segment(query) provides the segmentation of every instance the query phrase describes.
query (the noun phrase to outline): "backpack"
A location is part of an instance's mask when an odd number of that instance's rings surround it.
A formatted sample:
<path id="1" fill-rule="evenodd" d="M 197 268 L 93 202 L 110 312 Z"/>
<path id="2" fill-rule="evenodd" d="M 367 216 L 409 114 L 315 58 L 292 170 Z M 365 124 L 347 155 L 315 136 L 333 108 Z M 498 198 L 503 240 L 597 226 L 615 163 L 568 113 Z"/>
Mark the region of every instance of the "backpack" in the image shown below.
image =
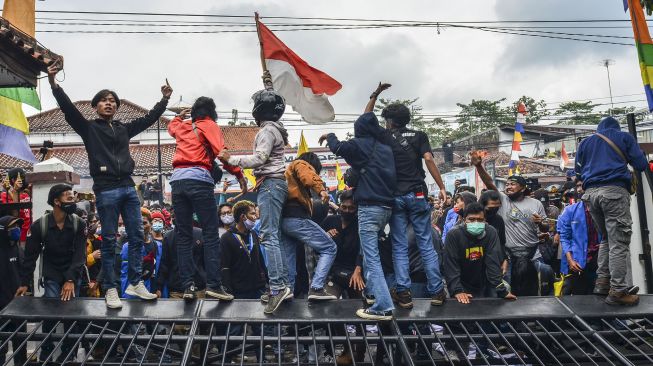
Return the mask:
<path id="1" fill-rule="evenodd" d="M 375 140 L 373 144 L 373 148 L 371 153 L 367 161 L 364 166 L 359 169 L 354 169 L 356 168 L 351 167 L 347 170 L 343 176 L 343 181 L 344 179 L 345 184 L 351 188 L 357 187 L 359 180 L 362 175 L 366 174 L 366 169 L 370 162 L 374 158 L 375 150 L 376 152 L 377 141 Z"/>
<path id="2" fill-rule="evenodd" d="M 41 245 L 42 254 L 45 253 L 45 240 L 47 233 L 49 218 L 53 214 L 50 212 L 44 215 L 40 220 L 40 226 L 39 228 L 42 240 Z M 73 226 L 73 230 L 76 234 L 78 230 L 83 221 L 80 217 L 75 214 L 72 214 Z M 43 276 L 43 254 L 40 261 L 40 277 L 38 281 L 38 285 L 42 288 L 44 287 Z"/>

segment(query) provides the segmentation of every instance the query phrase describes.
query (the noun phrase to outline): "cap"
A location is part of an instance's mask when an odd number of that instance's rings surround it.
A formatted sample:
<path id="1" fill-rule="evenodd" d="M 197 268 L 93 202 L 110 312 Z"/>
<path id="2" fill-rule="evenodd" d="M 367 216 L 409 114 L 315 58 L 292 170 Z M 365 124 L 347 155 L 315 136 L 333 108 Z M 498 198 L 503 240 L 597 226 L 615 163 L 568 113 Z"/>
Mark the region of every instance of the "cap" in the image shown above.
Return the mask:
<path id="1" fill-rule="evenodd" d="M 512 175 L 507 178 L 507 181 L 513 181 L 523 186 L 527 186 L 527 182 L 525 178 L 523 176 L 517 175 Z"/>

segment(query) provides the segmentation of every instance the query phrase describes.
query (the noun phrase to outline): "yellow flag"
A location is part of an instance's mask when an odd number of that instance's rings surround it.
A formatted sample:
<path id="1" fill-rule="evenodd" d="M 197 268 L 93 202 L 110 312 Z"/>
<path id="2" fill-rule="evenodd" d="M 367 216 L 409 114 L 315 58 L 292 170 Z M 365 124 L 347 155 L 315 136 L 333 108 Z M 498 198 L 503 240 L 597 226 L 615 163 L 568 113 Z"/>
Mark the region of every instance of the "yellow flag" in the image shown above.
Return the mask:
<path id="1" fill-rule="evenodd" d="M 309 152 L 309 149 L 306 141 L 303 134 L 303 129 L 301 132 L 299 145 L 298 148 L 297 153 L 297 157 L 301 156 L 304 153 Z"/>
<path id="2" fill-rule="evenodd" d="M 26 134 L 29 134 L 29 129 L 28 122 L 23 112 L 21 103 L 4 97 L 0 96 L 0 124 L 2 124 L 20 131 Z"/>
<path id="3" fill-rule="evenodd" d="M 344 180 L 344 178 L 339 164 L 336 160 L 336 170 L 337 186 L 337 190 L 344 190 L 346 187 Z"/>
<path id="4" fill-rule="evenodd" d="M 243 169 L 243 173 L 244 177 L 248 180 L 249 184 L 250 184 L 255 187 L 256 185 L 256 179 L 254 175 L 253 174 L 253 169 Z"/>
<path id="5" fill-rule="evenodd" d="M 35 37 L 35 0 L 5 0 L 4 2 L 2 16 L 20 30 L 32 37 Z"/>

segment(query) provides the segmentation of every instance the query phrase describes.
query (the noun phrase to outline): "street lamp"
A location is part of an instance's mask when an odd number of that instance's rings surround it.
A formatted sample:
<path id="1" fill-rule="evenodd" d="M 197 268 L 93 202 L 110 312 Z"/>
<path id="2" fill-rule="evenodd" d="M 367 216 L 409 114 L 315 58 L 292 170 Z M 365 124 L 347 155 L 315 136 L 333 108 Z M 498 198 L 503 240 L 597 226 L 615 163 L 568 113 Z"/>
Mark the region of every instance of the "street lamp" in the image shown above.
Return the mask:
<path id="1" fill-rule="evenodd" d="M 609 113 L 611 115 L 614 108 L 612 93 L 610 76 L 609 67 L 615 64 L 615 61 L 611 59 L 605 59 L 601 61 L 601 66 L 604 66 L 606 69 L 608 81 L 609 91 L 611 106 Z"/>

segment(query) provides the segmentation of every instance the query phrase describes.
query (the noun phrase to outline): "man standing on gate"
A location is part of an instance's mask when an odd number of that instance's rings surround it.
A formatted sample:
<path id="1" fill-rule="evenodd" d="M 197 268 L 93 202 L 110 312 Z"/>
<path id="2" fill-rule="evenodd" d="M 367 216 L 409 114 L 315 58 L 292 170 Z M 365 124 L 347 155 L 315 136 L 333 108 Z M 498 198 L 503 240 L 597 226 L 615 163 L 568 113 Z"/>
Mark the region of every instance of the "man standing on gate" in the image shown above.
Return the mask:
<path id="1" fill-rule="evenodd" d="M 648 167 L 647 160 L 634 139 L 629 133 L 621 132 L 618 121 L 612 117 L 602 118 L 595 134 L 586 138 L 578 147 L 575 163 L 577 176 L 583 183 L 584 194 L 583 201 L 587 203 L 594 223 L 600 231 L 602 239 L 599 247 L 597 277 L 593 293 L 607 295 L 605 302 L 611 305 L 635 305 L 640 301 L 633 288 L 629 248 L 632 229 L 632 220 L 630 210 L 630 189 L 632 181 L 631 173 L 628 168 L 629 163 L 636 171 L 642 171 Z"/>
<path id="2" fill-rule="evenodd" d="M 141 270 L 143 239 L 143 228 L 140 210 L 140 203 L 132 176 L 135 164 L 129 150 L 129 140 L 154 124 L 164 112 L 173 89 L 167 84 L 161 87 L 162 99 L 144 116 L 127 123 L 113 120 L 121 101 L 114 91 L 103 89 L 92 98 L 91 105 L 99 116 L 93 120 L 87 120 L 56 82 L 55 77 L 60 69 L 60 64 L 54 64 L 48 68 L 48 77 L 53 93 L 67 122 L 82 139 L 88 152 L 90 173 L 94 181 L 93 188 L 96 198 L 96 205 L 102 228 L 102 261 L 103 281 L 102 288 L 107 290 L 105 297 L 107 308 L 121 308 L 122 304 L 119 297 L 116 283 L 115 260 L 116 233 L 118 226 L 118 218 L 122 215 L 129 238 L 129 265 L 127 294 L 146 300 L 154 300 L 157 296 L 149 292 L 141 279 Z"/>
<path id="3" fill-rule="evenodd" d="M 438 255 L 432 244 L 431 211 L 427 199 L 427 188 L 424 180 L 425 174 L 422 164 L 423 158 L 430 173 L 440 188 L 441 198 L 446 199 L 446 190 L 439 171 L 434 161 L 428 137 L 423 132 L 409 129 L 405 126 L 410 122 L 411 112 L 404 104 L 394 103 L 383 108 L 382 115 L 386 122 L 386 130 L 374 123 L 374 137 L 380 142 L 392 148 L 395 164 L 397 184 L 394 194 L 394 201 L 390 225 L 392 240 L 392 250 L 396 287 L 392 293 L 393 300 L 401 307 L 409 309 L 413 307 L 409 266 L 407 230 L 408 224 L 412 224 L 415 234 L 417 246 L 421 255 L 427 279 L 427 293 L 431 298 L 431 305 L 442 305 L 446 297 L 440 271 Z M 372 93 L 364 113 L 372 112 L 379 94 L 392 85 L 379 83 L 377 89 Z"/>

